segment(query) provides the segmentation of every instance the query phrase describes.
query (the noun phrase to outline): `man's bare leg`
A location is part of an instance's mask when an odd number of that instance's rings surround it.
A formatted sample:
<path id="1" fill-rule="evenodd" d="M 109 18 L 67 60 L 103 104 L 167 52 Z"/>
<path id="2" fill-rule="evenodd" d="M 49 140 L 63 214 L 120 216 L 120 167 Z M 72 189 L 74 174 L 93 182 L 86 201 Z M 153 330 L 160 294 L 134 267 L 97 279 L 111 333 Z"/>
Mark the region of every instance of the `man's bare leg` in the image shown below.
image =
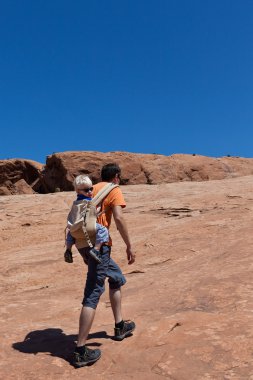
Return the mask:
<path id="1" fill-rule="evenodd" d="M 110 289 L 109 292 L 110 300 L 113 313 L 115 321 L 115 323 L 118 323 L 122 321 L 121 304 L 121 288 L 117 289 Z"/>
<path id="2" fill-rule="evenodd" d="M 79 323 L 79 332 L 77 344 L 78 347 L 85 345 L 87 338 L 93 322 L 96 310 L 92 308 L 85 306 L 83 306 L 83 307 L 80 314 Z"/>

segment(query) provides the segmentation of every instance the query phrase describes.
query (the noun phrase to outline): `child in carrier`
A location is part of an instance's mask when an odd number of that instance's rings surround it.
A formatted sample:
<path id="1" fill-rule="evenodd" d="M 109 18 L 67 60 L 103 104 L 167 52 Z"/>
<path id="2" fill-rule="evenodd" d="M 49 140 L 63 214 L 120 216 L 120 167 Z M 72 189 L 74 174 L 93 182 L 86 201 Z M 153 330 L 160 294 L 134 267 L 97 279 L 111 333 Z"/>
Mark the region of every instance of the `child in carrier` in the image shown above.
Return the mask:
<path id="1" fill-rule="evenodd" d="M 75 190 L 77 194 L 77 201 L 85 199 L 89 201 L 92 200 L 92 193 L 93 189 L 91 180 L 88 176 L 84 175 L 80 175 L 75 178 L 73 183 Z M 100 257 L 100 249 L 103 244 L 109 242 L 109 233 L 107 228 L 96 222 L 96 241 L 94 247 L 90 249 L 89 253 L 90 257 L 91 257 L 99 263 L 103 262 Z M 73 262 L 72 247 L 75 243 L 75 239 L 71 234 L 67 226 L 67 234 L 65 242 L 66 246 L 66 250 L 64 254 L 64 258 L 66 262 L 71 263 Z"/>

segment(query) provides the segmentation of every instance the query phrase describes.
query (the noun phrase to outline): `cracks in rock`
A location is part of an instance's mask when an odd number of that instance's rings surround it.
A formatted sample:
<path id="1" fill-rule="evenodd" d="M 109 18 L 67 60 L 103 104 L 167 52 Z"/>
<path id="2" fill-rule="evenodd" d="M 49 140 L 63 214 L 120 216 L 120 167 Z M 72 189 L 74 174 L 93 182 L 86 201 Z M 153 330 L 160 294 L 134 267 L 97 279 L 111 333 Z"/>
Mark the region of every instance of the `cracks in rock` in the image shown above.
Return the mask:
<path id="1" fill-rule="evenodd" d="M 168 332 L 168 333 L 172 332 L 175 328 L 182 326 L 183 325 L 179 322 L 176 322 Z"/>
<path id="2" fill-rule="evenodd" d="M 146 271 L 138 270 L 135 270 L 125 273 L 125 275 L 137 274 L 141 274 L 146 273 Z"/>
<path id="3" fill-rule="evenodd" d="M 147 264 L 150 266 L 161 265 L 167 262 L 172 260 L 173 259 L 170 258 L 166 259 L 162 261 L 151 263 Z"/>
<path id="4" fill-rule="evenodd" d="M 177 207 L 179 208 L 170 207 L 168 208 L 160 207 L 156 209 L 150 209 L 148 212 L 151 212 L 152 213 L 164 215 L 170 217 L 177 217 L 182 218 L 187 217 L 191 217 L 193 212 L 200 212 L 200 210 L 193 210 L 187 207 Z M 147 213 L 147 212 L 147 211 L 141 211 L 141 213 Z"/>
<path id="5" fill-rule="evenodd" d="M 163 215 L 165 218 L 168 217 L 173 217 L 179 219 L 187 217 L 192 217 L 202 215 L 205 213 L 219 210 L 223 211 L 227 208 L 226 207 L 222 206 L 217 206 L 216 204 L 216 206 L 208 208 L 194 209 L 188 208 L 190 207 L 159 207 L 155 209 L 151 209 L 144 211 L 140 211 L 140 213 L 147 214 Z M 239 204 L 233 204 L 235 205 L 229 205 L 231 206 L 226 209 L 230 210 L 242 206 Z"/>
<path id="6" fill-rule="evenodd" d="M 164 353 L 161 358 L 160 361 L 155 364 L 151 367 L 151 371 L 155 374 L 166 378 L 170 380 L 176 380 L 176 378 L 170 374 L 170 367 L 168 362 L 166 361 L 167 353 Z"/>
<path id="7" fill-rule="evenodd" d="M 242 198 L 242 196 L 234 195 L 226 195 L 227 198 L 233 198 L 231 199 L 236 198 Z"/>

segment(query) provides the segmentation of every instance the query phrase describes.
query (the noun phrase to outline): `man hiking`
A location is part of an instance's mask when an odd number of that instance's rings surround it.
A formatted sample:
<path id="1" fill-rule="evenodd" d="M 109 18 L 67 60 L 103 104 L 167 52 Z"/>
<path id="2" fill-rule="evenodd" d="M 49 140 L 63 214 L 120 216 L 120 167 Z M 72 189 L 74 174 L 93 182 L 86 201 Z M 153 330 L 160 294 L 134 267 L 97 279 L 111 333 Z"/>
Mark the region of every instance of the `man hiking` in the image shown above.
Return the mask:
<path id="1" fill-rule="evenodd" d="M 77 343 L 74 353 L 74 366 L 81 367 L 96 362 L 101 356 L 101 352 L 99 349 L 91 350 L 85 344 L 94 319 L 95 313 L 100 297 L 104 291 L 104 283 L 107 276 L 109 284 L 109 293 L 111 305 L 115 321 L 114 339 L 120 341 L 131 334 L 135 327 L 135 323 L 131 321 L 125 321 L 122 316 L 121 309 L 121 287 L 127 282 L 120 268 L 110 257 L 112 242 L 110 238 L 108 243 L 103 244 L 100 250 L 101 263 L 94 260 L 88 255 L 90 247 L 80 248 L 78 249 L 88 267 L 87 278 L 84 291 L 83 306 L 80 314 L 79 325 L 79 331 Z M 131 245 L 127 227 L 122 210 L 126 205 L 121 189 L 115 186 L 111 191 L 103 200 L 98 221 L 102 225 L 108 228 L 110 227 L 112 215 L 113 216 L 116 226 L 126 246 L 126 251 L 128 264 L 132 264 L 136 261 Z M 106 164 L 101 171 L 101 177 L 102 181 L 94 186 L 93 191 L 94 196 L 108 183 L 119 185 L 121 170 L 117 164 Z"/>

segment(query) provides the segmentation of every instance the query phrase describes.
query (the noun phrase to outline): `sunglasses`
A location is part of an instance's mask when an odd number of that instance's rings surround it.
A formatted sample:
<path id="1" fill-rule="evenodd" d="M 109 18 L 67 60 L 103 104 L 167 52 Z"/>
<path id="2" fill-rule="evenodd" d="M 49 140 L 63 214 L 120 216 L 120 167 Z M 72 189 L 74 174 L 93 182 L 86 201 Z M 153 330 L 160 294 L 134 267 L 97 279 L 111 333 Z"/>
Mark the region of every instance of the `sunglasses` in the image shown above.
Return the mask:
<path id="1" fill-rule="evenodd" d="M 91 188 L 81 189 L 80 190 L 86 193 L 91 192 L 93 191 L 93 187 L 89 187 Z"/>

